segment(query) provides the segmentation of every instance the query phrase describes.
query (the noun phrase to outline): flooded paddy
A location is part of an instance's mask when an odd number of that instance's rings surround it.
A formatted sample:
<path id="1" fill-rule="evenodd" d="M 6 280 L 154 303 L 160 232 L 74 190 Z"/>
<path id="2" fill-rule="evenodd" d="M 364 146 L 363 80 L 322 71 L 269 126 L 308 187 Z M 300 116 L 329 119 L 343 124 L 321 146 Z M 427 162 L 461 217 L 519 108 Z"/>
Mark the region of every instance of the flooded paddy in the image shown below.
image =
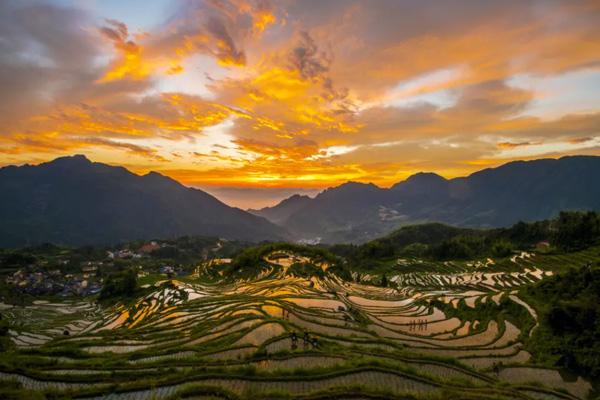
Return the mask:
<path id="1" fill-rule="evenodd" d="M 556 371 L 536 368 L 531 365 L 531 354 L 524 350 L 520 339 L 531 333 L 500 315 L 477 314 L 482 307 L 512 302 L 537 321 L 537 312 L 516 293 L 520 287 L 545 278 L 549 273 L 531 264 L 536 257 L 519 254 L 514 261 L 515 265 L 527 259 L 527 267 L 518 271 L 498 272 L 493 259 L 469 266 L 443 264 L 439 271 L 398 273 L 390 278 L 393 287 L 380 287 L 364 283 L 348 282 L 326 272 L 322 278 L 289 276 L 285 271 L 295 263 L 311 261 L 288 255 L 267 259 L 275 267 L 260 272 L 254 279 L 225 280 L 208 285 L 199 280 L 158 282 L 148 288 L 147 295 L 128 304 L 101 306 L 91 301 L 38 300 L 26 307 L 0 306 L 11 323 L 10 337 L 17 346 L 12 364 L 8 363 L 0 373 L 0 380 L 15 380 L 31 390 L 52 390 L 78 398 L 78 391 L 85 390 L 89 398 L 137 399 L 173 397 L 188 384 L 209 385 L 231 391 L 237 395 L 280 391 L 307 395 L 331 389 L 343 391 L 355 384 L 373 391 L 381 390 L 398 395 L 428 393 L 440 395 L 440 390 L 471 391 L 503 399 L 564 397 L 563 389 L 576 398 L 584 398 L 591 386 L 580 378 L 565 379 Z M 543 389 L 516 387 L 513 382 L 528 383 L 541 382 Z M 20 360 L 26 361 L 27 368 L 19 368 Z M 493 368 L 502 365 L 496 375 Z M 33 350 L 35 357 L 24 352 Z"/>
<path id="2" fill-rule="evenodd" d="M 516 383 L 534 383 L 541 384 L 549 388 L 556 388 L 565 390 L 573 395 L 581 398 L 585 398 L 592 388 L 590 383 L 579 377 L 564 378 L 558 370 L 539 368 L 515 367 L 506 367 L 499 372 L 498 376 L 501 380 Z"/>

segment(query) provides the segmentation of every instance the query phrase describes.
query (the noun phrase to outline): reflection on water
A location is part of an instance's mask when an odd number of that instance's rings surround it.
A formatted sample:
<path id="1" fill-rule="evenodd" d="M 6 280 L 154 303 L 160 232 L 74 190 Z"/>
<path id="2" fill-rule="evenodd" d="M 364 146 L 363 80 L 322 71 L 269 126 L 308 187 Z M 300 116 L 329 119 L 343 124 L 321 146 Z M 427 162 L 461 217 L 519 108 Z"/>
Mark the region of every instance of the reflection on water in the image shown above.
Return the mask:
<path id="1" fill-rule="evenodd" d="M 250 344 L 255 346 L 259 346 L 267 340 L 280 335 L 285 332 L 284 328 L 280 324 L 276 323 L 268 323 L 260 326 L 254 329 L 245 335 L 238 341 L 234 345 L 241 345 Z"/>
<path id="2" fill-rule="evenodd" d="M 402 307 L 407 305 L 414 301 L 410 298 L 408 299 L 391 301 L 389 300 L 382 300 L 370 299 L 362 297 L 353 296 L 349 296 L 347 299 L 354 303 L 361 306 L 372 307 Z"/>
<path id="3" fill-rule="evenodd" d="M 409 324 L 416 319 L 415 314 L 417 314 L 408 310 L 399 315 L 391 314 L 384 314 L 382 313 L 378 314 L 378 318 L 383 321 L 390 323 L 403 325 L 404 324 Z M 437 308 L 433 307 L 430 313 L 422 315 L 419 315 L 419 319 L 427 321 L 429 323 L 440 320 L 446 319 L 446 315 L 442 311 Z"/>
<path id="4" fill-rule="evenodd" d="M 538 382 L 548 387 L 561 387 L 565 388 L 577 396 L 582 398 L 586 397 L 592 388 L 591 384 L 580 377 L 573 381 L 566 381 L 559 371 L 551 369 L 520 367 L 507 367 L 499 370 L 498 377 L 502 380 L 513 383 Z"/>
<path id="5" fill-rule="evenodd" d="M 440 305 L 437 301 L 457 307 L 460 302 L 473 310 L 485 303 L 499 304 L 503 296 L 526 308 L 535 320 L 535 311 L 516 296 L 518 286 L 541 279 L 549 273 L 532 267 L 519 272 L 409 273 L 396 275 L 390 279 L 393 287 L 378 287 L 346 281 L 329 274 L 308 279 L 282 274 L 281 268 L 273 266 L 262 270 L 257 279 L 206 285 L 174 281 L 154 285 L 154 292 L 131 305 L 121 305 L 101 310 L 95 321 L 100 330 L 118 329 L 110 335 L 83 336 L 80 347 L 92 357 L 100 357 L 106 352 L 128 354 L 129 362 L 149 363 L 157 361 L 186 359 L 186 363 L 222 360 L 244 362 L 260 349 L 265 349 L 267 355 L 276 352 L 293 350 L 288 356 L 257 363 L 260 368 L 270 370 L 281 368 L 311 368 L 338 363 L 337 344 L 365 350 L 379 348 L 389 351 L 404 349 L 429 356 L 454 357 L 486 373 L 499 361 L 517 364 L 528 362 L 530 355 L 521 350 L 518 327 L 496 316 L 485 315 L 485 323 L 459 319 L 466 314 L 451 311 L 444 315 L 449 306 Z M 513 374 L 530 375 L 546 384 L 565 387 L 564 379 L 536 368 L 506 368 L 501 373 L 501 380 Z M 41 345 L 44 339 L 24 330 L 9 332 L 25 345 Z M 320 349 L 335 359 L 329 361 L 320 357 L 306 357 L 302 352 Z M 54 306 L 49 302 L 37 301 L 27 312 Z M 282 257 L 271 262 L 283 265 L 291 264 L 294 259 Z M 73 312 L 73 307 L 58 305 L 61 315 Z M 62 325 L 57 333 L 45 329 L 44 333 L 62 335 Z M 9 307 L 2 314 L 18 312 L 13 307 Z M 488 260 L 486 267 L 491 272 L 493 263 Z M 65 324 L 71 335 L 77 330 Z M 467 309 L 470 318 L 479 315 Z M 77 339 L 72 337 L 57 342 L 62 343 Z M 486 307 L 486 313 L 496 307 Z"/>
<path id="6" fill-rule="evenodd" d="M 284 309 L 278 306 L 267 304 L 262 306 L 262 309 L 268 316 L 276 318 L 283 318 L 284 316 Z"/>
<path id="7" fill-rule="evenodd" d="M 340 310 L 346 310 L 346 305 L 342 302 L 338 300 L 329 299 L 311 298 L 284 298 L 280 300 L 291 302 L 301 307 L 308 308 L 321 308 L 330 309 L 335 311 Z"/>
<path id="8" fill-rule="evenodd" d="M 127 311 L 123 311 L 120 315 L 107 325 L 99 329 L 98 330 L 98 331 L 115 329 L 123 325 L 123 324 L 129 317 L 129 312 Z"/>

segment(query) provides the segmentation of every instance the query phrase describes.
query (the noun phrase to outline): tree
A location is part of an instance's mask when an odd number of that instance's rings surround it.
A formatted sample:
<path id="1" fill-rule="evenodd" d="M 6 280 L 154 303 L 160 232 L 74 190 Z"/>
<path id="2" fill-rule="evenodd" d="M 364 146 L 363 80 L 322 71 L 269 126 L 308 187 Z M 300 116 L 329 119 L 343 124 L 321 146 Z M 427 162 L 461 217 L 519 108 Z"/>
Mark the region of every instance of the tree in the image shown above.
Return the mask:
<path id="1" fill-rule="evenodd" d="M 504 240 L 499 240 L 494 243 L 492 247 L 492 255 L 496 257 L 504 257 L 508 256 L 512 253 L 513 249 L 513 246 L 508 242 Z"/>
<path id="2" fill-rule="evenodd" d="M 600 218 L 598 214 L 594 212 L 580 213 L 582 212 L 561 212 L 555 224 L 555 228 L 554 241 L 558 247 L 567 250 L 576 250 L 588 247 L 598 241 L 600 237 Z"/>
<path id="3" fill-rule="evenodd" d="M 528 288 L 527 295 L 535 299 L 545 306 L 540 308 L 540 327 L 536 330 L 531 343 L 535 352 L 541 357 L 555 360 L 556 364 L 564 366 L 579 374 L 584 374 L 596 380 L 600 378 L 600 361 L 597 356 L 600 352 L 600 267 L 592 265 L 580 268 L 574 268 L 564 273 L 547 278 Z"/>
<path id="4" fill-rule="evenodd" d="M 4 319 L 3 319 L 1 313 L 0 316 L 0 352 L 4 352 L 8 350 L 9 349 L 11 345 L 11 341 L 9 335 L 9 329 L 8 322 Z"/>
<path id="5" fill-rule="evenodd" d="M 104 283 L 104 285 L 100 294 L 100 299 L 106 299 L 118 297 L 130 297 L 134 295 L 137 289 L 137 273 L 133 268 L 125 271 L 112 274 L 107 277 Z"/>
<path id="6" fill-rule="evenodd" d="M 388 287 L 388 279 L 385 273 L 384 273 L 381 280 L 381 286 L 384 287 Z"/>

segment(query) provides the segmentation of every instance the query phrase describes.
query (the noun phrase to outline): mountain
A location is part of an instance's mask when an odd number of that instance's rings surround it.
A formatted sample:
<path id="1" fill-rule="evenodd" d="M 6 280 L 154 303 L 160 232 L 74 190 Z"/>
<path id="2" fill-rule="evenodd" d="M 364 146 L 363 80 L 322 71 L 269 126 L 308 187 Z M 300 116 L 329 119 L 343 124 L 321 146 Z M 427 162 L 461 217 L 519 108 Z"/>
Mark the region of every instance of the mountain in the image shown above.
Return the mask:
<path id="1" fill-rule="evenodd" d="M 354 241 L 356 235 L 367 238 L 379 236 L 380 231 L 373 228 L 373 221 L 386 221 L 385 216 L 386 206 L 392 201 L 389 192 L 374 185 L 354 182 L 349 182 L 337 187 L 328 189 L 319 194 L 302 208 L 293 214 L 283 224 L 300 239 L 312 239 L 319 238 L 324 241 L 334 241 L 341 242 Z M 392 224 L 391 229 L 397 225 L 397 221 Z"/>
<path id="2" fill-rule="evenodd" d="M 486 169 L 461 178 L 447 179 L 432 173 L 418 173 L 388 189 L 378 187 L 372 184 L 349 183 L 326 190 L 310 200 L 282 221 L 278 218 L 277 223 L 285 227 L 298 237 L 308 239 L 320 238 L 323 242 L 363 242 L 390 232 L 404 225 L 429 222 L 440 222 L 463 227 L 482 228 L 509 226 L 519 221 L 531 221 L 552 218 L 562 210 L 600 210 L 600 157 L 586 156 L 573 156 L 557 159 L 547 159 L 511 162 L 495 168 Z M 278 205 L 269 209 L 268 213 L 258 210 L 253 213 L 267 218 L 278 213 Z"/>
<path id="3" fill-rule="evenodd" d="M 284 220 L 278 220 L 278 224 L 284 226 L 299 239 L 343 242 L 355 241 L 357 237 L 366 238 L 373 238 L 381 235 L 379 224 L 374 225 L 372 221 L 378 221 L 385 225 L 389 225 L 389 231 L 397 226 L 402 217 L 393 211 L 394 198 L 389 190 L 380 188 L 373 184 L 367 184 L 355 182 L 348 182 L 337 187 L 327 189 L 319 194 L 313 199 L 304 199 L 302 206 Z M 257 210 L 253 212 L 275 222 L 270 216 L 279 212 L 279 205 L 267 209 Z"/>
<path id="4" fill-rule="evenodd" d="M 276 224 L 282 223 L 291 215 L 306 205 L 311 199 L 309 196 L 296 194 L 288 198 L 283 200 L 275 206 L 263 208 L 259 210 L 251 209 L 248 210 L 250 213 L 261 216 Z"/>
<path id="5" fill-rule="evenodd" d="M 154 172 L 141 176 L 134 174 L 123 168 L 92 162 L 82 155 L 63 157 L 41 165 L 9 166 L 0 169 L 0 242 L 0 246 L 11 247 L 48 242 L 71 245 L 108 244 L 139 239 L 162 238 L 190 235 L 207 235 L 252 241 L 290 238 L 285 230 L 260 217 L 226 205 L 203 191 L 186 187 L 169 178 Z"/>

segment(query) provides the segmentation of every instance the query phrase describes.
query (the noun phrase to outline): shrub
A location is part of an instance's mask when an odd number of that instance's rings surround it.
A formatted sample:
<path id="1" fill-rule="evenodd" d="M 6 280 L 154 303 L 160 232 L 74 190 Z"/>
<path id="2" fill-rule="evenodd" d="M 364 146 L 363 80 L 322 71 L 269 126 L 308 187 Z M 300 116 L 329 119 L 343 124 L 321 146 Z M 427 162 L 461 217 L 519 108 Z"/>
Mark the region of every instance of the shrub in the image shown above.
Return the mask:
<path id="1" fill-rule="evenodd" d="M 104 300 L 117 297 L 130 297 L 134 295 L 137 289 L 137 274 L 135 270 L 131 269 L 125 271 L 112 274 L 107 277 L 104 283 L 104 285 L 100 294 L 100 299 Z"/>

